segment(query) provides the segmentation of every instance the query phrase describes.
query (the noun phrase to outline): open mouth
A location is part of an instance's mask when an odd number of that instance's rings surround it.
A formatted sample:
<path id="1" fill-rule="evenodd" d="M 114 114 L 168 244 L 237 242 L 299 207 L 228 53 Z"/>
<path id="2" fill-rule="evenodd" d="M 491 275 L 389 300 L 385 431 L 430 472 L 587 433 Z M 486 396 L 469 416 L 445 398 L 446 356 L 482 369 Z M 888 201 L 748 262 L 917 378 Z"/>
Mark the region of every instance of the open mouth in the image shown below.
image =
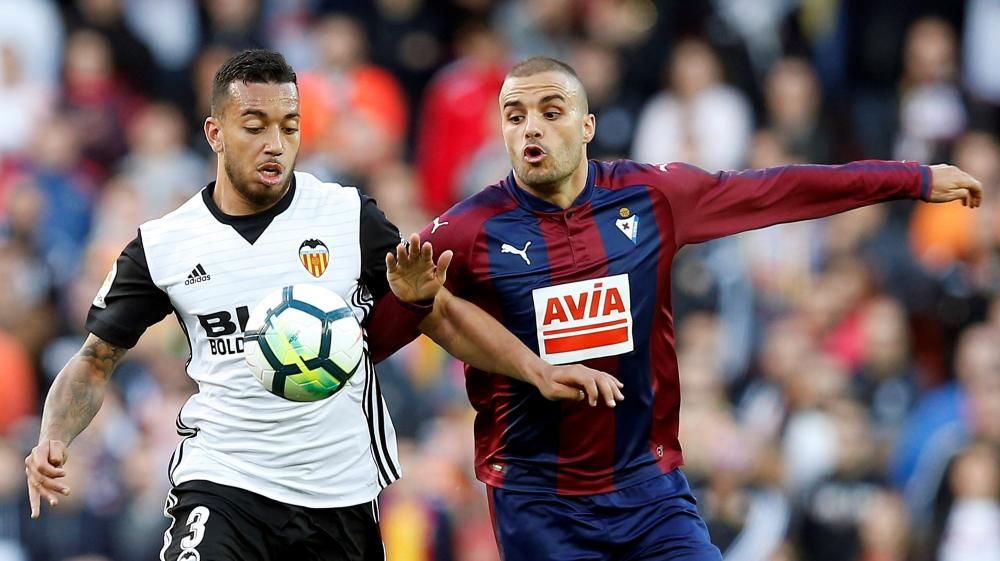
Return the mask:
<path id="1" fill-rule="evenodd" d="M 544 149 L 537 145 L 527 145 L 523 151 L 524 159 L 528 162 L 533 164 L 541 162 L 544 158 L 546 154 Z"/>
<path id="2" fill-rule="evenodd" d="M 274 185 L 278 183 L 283 174 L 283 166 L 277 163 L 269 163 L 258 167 L 257 170 L 259 176 L 262 182 L 269 185 Z"/>

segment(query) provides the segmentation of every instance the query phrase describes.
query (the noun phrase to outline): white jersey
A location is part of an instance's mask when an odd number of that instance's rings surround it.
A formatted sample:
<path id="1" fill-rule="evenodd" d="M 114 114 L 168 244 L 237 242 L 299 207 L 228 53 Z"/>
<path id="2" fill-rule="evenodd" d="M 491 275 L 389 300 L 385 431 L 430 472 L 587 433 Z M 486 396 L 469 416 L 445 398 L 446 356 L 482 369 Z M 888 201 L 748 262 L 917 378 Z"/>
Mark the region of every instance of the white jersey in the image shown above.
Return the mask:
<path id="1" fill-rule="evenodd" d="M 239 217 L 224 215 L 212 201 L 213 184 L 164 217 L 142 224 L 137 238 L 124 250 L 93 304 L 86 326 L 96 335 L 117 346 L 132 347 L 146 327 L 175 312 L 192 348 L 187 371 L 200 390 L 183 406 L 177 417 L 177 432 L 184 437 L 170 461 L 169 474 L 172 485 L 193 480 L 206 480 L 251 491 L 284 503 L 316 508 L 352 506 L 373 500 L 383 488 L 400 477 L 395 434 L 368 355 L 346 387 L 328 399 L 310 403 L 295 403 L 269 393 L 257 382 L 244 362 L 242 336 L 251 308 L 270 291 L 292 284 L 315 283 L 337 292 L 352 306 L 363 325 L 375 299 L 388 293 L 383 256 L 400 241 L 399 234 L 371 201 L 352 188 L 322 182 L 307 173 L 296 172 L 288 193 L 276 206 L 261 214 Z"/>

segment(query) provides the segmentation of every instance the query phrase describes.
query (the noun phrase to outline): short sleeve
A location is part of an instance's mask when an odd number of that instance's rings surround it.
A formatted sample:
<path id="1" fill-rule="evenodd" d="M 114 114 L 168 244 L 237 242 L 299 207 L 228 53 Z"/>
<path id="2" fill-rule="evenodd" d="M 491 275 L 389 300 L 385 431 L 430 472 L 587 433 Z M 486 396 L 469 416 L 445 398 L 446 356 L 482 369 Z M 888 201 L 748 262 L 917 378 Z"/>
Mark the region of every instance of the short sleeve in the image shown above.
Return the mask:
<path id="1" fill-rule="evenodd" d="M 129 243 L 116 260 L 91 306 L 86 322 L 86 327 L 89 332 L 115 346 L 132 349 L 147 328 L 160 321 L 174 310 L 167 294 L 154 283 L 150 274 L 140 233 L 136 238 Z"/>
<path id="2" fill-rule="evenodd" d="M 387 253 L 394 252 L 401 239 L 398 228 L 388 220 L 382 211 L 378 207 L 375 200 L 361 194 L 361 212 L 359 229 L 361 252 L 361 265 L 360 280 L 376 301 L 380 299 L 391 290 L 386 275 L 385 257 Z"/>

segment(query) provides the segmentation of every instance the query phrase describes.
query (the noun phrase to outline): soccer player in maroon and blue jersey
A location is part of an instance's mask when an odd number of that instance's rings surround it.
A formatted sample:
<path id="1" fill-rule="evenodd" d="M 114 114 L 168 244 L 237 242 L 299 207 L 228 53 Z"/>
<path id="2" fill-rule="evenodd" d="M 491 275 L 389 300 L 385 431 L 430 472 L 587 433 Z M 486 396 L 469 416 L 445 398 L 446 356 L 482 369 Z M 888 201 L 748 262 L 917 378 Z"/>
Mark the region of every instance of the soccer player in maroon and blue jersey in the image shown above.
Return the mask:
<path id="1" fill-rule="evenodd" d="M 682 246 L 779 223 L 821 217 L 886 200 L 910 198 L 939 203 L 959 199 L 972 208 L 980 205 L 982 190 L 979 182 L 953 166 L 925 166 L 910 162 L 866 161 L 837 166 L 799 165 L 738 172 L 710 173 L 688 164 L 647 165 L 630 161 L 589 162 L 585 153 L 596 126 L 579 79 L 571 68 L 553 59 L 533 58 L 514 66 L 499 93 L 503 135 L 513 169 L 507 179 L 458 204 L 427 227 L 420 237 L 454 254 L 446 286 L 489 312 L 551 364 L 581 363 L 616 376 L 623 384 L 624 400 L 619 405 L 547 400 L 530 384 L 468 367 L 467 390 L 476 412 L 476 474 L 486 485 L 500 551 L 504 561 L 592 560 L 716 560 L 722 557 L 710 541 L 680 467 L 683 461 L 678 439 L 679 387 L 671 308 L 670 271 L 673 257 Z"/>

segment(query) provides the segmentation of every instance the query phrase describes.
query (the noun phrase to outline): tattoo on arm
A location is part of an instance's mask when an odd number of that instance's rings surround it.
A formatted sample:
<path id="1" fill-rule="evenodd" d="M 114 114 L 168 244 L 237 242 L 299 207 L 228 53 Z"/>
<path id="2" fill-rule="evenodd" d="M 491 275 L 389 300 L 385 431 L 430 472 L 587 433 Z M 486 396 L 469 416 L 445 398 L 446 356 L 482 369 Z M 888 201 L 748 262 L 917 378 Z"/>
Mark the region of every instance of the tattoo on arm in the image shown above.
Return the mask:
<path id="1" fill-rule="evenodd" d="M 61 440 L 68 444 L 87 427 L 102 405 L 107 381 L 116 366 L 128 350 L 110 344 L 91 334 L 82 348 L 64 368 L 57 377 L 50 390 L 45 405 L 42 421 L 40 440 L 52 439 Z"/>
<path id="2" fill-rule="evenodd" d="M 89 336 L 82 349 L 79 351 L 78 356 L 93 365 L 94 370 L 101 373 L 107 378 L 127 351 L 127 349 L 115 346 L 95 336 Z"/>

